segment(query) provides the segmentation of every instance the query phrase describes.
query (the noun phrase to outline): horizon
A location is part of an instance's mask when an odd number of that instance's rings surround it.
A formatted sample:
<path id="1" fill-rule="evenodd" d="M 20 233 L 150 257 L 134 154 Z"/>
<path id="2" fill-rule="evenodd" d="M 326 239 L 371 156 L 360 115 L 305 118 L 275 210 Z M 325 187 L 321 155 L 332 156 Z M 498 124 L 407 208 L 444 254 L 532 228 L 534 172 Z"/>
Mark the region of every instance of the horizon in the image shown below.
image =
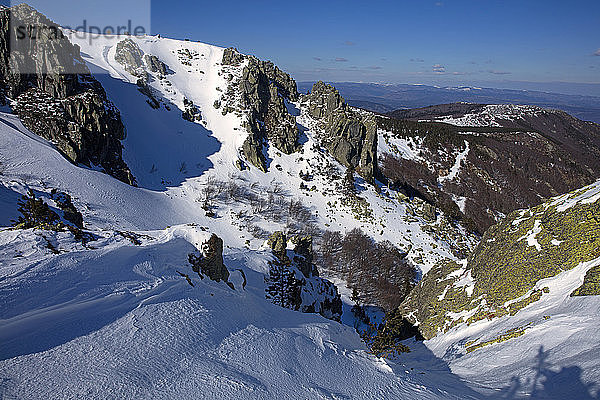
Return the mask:
<path id="1" fill-rule="evenodd" d="M 227 47 L 234 47 L 243 53 L 271 60 L 298 81 L 356 82 L 386 84 L 420 84 L 434 86 L 460 86 L 531 90 L 555 93 L 600 96 L 600 3 L 589 1 L 580 2 L 577 7 L 558 1 L 521 3 L 493 1 L 482 3 L 470 1 L 385 2 L 379 1 L 370 5 L 346 3 L 336 0 L 322 4 L 310 0 L 300 7 L 266 1 L 249 4 L 237 0 L 219 3 L 187 2 L 168 3 L 148 0 L 136 0 L 125 3 L 109 0 L 100 6 L 76 4 L 63 0 L 52 1 L 33 0 L 25 2 L 38 9 L 62 26 L 77 26 L 82 20 L 95 19 L 101 24 L 116 24 L 133 16 L 143 20 L 149 34 L 178 39 L 186 39 Z M 24 2 L 1 0 L 0 4 L 9 5 Z M 423 16 L 427 18 L 405 18 L 408 16 Z"/>

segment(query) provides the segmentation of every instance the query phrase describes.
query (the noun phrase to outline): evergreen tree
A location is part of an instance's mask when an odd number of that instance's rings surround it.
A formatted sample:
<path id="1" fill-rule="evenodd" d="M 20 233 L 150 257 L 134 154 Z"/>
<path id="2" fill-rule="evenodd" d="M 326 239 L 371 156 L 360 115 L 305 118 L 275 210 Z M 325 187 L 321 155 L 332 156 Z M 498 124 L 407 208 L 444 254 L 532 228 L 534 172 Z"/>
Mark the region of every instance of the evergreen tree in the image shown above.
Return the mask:
<path id="1" fill-rule="evenodd" d="M 295 277 L 294 271 L 285 264 L 278 260 L 270 263 L 269 276 L 267 280 L 268 284 L 266 289 L 266 297 L 272 301 L 275 304 L 286 308 L 295 309 L 294 299 L 296 298 L 298 289 L 300 289 L 299 282 Z"/>
<path id="2" fill-rule="evenodd" d="M 14 225 L 25 229 L 45 225 L 51 225 L 59 220 L 59 216 L 53 211 L 50 208 L 41 198 L 36 198 L 33 191 L 29 189 L 27 195 L 23 195 L 21 200 L 18 201 L 18 211 L 23 215 L 18 217 L 17 221 L 13 221 Z"/>

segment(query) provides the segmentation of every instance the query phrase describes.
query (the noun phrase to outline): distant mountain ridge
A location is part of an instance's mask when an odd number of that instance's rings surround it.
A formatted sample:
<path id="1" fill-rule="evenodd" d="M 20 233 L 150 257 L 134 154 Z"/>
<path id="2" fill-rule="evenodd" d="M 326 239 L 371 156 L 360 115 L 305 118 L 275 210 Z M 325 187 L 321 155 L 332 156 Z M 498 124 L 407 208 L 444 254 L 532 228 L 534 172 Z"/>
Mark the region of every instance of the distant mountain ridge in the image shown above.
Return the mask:
<path id="1" fill-rule="evenodd" d="M 419 108 L 439 104 L 462 102 L 485 104 L 522 104 L 535 105 L 546 108 L 553 108 L 560 109 L 580 119 L 600 123 L 600 97 L 594 96 L 563 94 L 529 90 L 501 89 L 460 86 L 454 87 L 450 86 L 444 87 L 425 85 L 402 84 L 390 85 L 371 83 L 336 82 L 332 83 L 350 105 L 376 112 L 385 113 L 393 110 Z M 312 87 L 312 82 L 298 82 L 298 90 L 304 93 Z"/>

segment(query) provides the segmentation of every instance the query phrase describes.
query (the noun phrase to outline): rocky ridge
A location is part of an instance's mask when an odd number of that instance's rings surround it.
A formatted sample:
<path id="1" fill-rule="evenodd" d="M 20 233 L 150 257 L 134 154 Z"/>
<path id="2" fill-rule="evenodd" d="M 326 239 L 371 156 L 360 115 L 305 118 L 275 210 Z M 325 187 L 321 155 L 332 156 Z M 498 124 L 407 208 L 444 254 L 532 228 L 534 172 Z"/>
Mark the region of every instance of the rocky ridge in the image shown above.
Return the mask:
<path id="1" fill-rule="evenodd" d="M 27 5 L 23 4 L 0 11 L 0 77 L 5 95 L 11 100 L 15 111 L 29 130 L 54 143 L 64 156 L 74 163 L 99 166 L 107 173 L 128 184 L 135 184 L 135 180 L 122 158 L 122 147 L 120 140 L 125 139 L 125 131 L 119 112 L 109 100 L 100 83 L 92 77 L 79 52 L 79 48 L 71 44 L 57 25 Z M 17 30 L 21 26 L 46 27 L 37 30 L 35 38 L 18 39 Z"/>
<path id="2" fill-rule="evenodd" d="M 283 72 L 270 61 L 263 61 L 251 56 L 242 55 L 232 48 L 227 48 L 224 53 L 222 62 L 223 66 L 238 67 L 244 64 L 240 80 L 231 81 L 227 94 L 223 96 L 222 102 L 226 103 L 223 108 L 223 114 L 236 110 L 236 106 L 227 101 L 233 91 L 240 93 L 240 102 L 238 110 L 243 109 L 247 114 L 244 126 L 250 134 L 243 145 L 242 151 L 246 161 L 266 173 L 268 167 L 266 159 L 263 153 L 263 148 L 267 141 L 271 143 L 279 150 L 286 154 L 291 154 L 299 149 L 298 138 L 299 132 L 294 115 L 290 114 L 286 105 L 286 101 L 295 101 L 299 98 L 295 81 L 287 74 Z M 219 101 L 216 105 L 221 106 Z"/>
<path id="3" fill-rule="evenodd" d="M 397 119 L 379 116 L 377 118 L 382 146 L 382 171 L 390 182 L 410 197 L 418 196 L 465 223 L 472 230 L 481 233 L 513 210 L 537 205 L 545 199 L 591 184 L 600 176 L 600 167 L 597 154 L 600 150 L 600 126 L 575 119 L 560 112 L 537 107 L 513 106 L 486 108 L 478 105 L 458 104 L 429 107 L 425 109 L 401 111 L 394 114 L 409 119 Z M 457 122 L 461 115 L 471 115 L 466 121 L 474 125 L 475 118 L 493 115 L 497 124 L 485 126 L 467 126 L 423 120 L 432 119 L 440 113 Z"/>
<path id="4" fill-rule="evenodd" d="M 267 279 L 266 297 L 276 304 L 299 311 L 307 313 L 318 313 L 327 318 L 339 321 L 342 313 L 342 302 L 335 285 L 329 281 L 318 277 L 317 266 L 313 263 L 312 236 L 300 235 L 288 237 L 283 232 L 277 231 L 271 235 L 267 243 L 276 259 L 270 263 L 269 279 Z"/>
<path id="5" fill-rule="evenodd" d="M 313 87 L 310 93 L 303 97 L 302 102 L 307 106 L 309 115 L 320 122 L 323 133 L 320 138 L 322 143 L 341 164 L 356 171 L 369 182 L 373 182 L 378 175 L 377 162 L 377 126 L 375 121 L 369 114 L 365 117 L 350 108 L 336 89 L 332 86 L 319 81 Z"/>

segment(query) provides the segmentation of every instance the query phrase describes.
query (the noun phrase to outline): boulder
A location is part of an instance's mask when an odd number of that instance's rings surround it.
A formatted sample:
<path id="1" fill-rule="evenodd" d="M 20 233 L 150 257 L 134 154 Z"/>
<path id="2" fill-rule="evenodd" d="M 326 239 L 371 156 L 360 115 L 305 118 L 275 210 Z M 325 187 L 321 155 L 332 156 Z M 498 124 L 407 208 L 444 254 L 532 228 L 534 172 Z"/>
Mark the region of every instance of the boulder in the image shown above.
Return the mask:
<path id="1" fill-rule="evenodd" d="M 202 254 L 198 255 L 193 254 L 189 254 L 189 261 L 192 266 L 192 269 L 201 276 L 206 275 L 212 280 L 217 282 L 221 281 L 228 282 L 229 276 L 229 272 L 225 266 L 223 260 L 223 240 L 213 233 L 208 241 L 202 244 Z"/>

